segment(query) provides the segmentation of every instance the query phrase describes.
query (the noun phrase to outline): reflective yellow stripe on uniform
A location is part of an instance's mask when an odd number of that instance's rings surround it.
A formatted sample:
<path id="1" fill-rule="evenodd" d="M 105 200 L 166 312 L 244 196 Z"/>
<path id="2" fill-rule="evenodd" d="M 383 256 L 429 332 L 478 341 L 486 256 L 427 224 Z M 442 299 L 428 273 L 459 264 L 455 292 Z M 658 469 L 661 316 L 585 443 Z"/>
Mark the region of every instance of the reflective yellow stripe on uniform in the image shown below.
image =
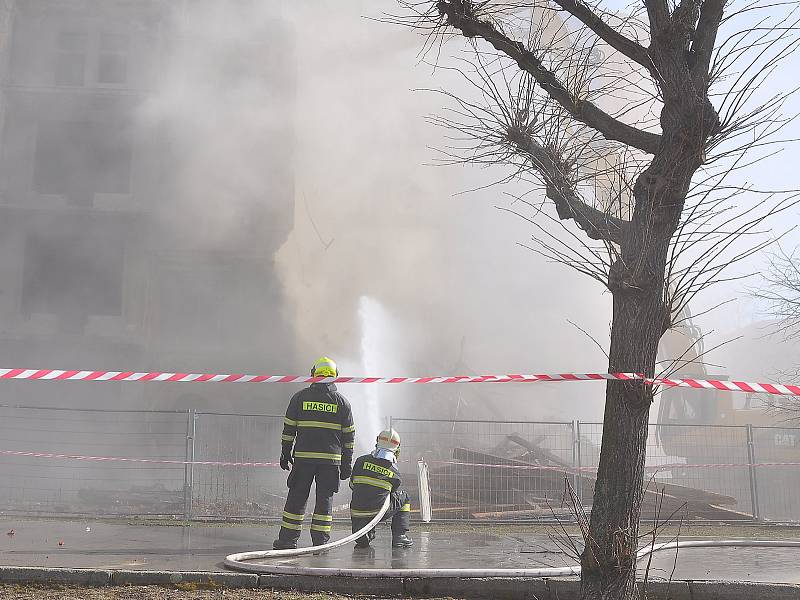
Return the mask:
<path id="1" fill-rule="evenodd" d="M 356 517 L 372 517 L 378 514 L 379 510 L 367 511 L 365 510 L 351 509 L 350 508 L 351 516 Z"/>
<path id="2" fill-rule="evenodd" d="M 332 525 L 322 525 L 312 524 L 310 528 L 311 530 L 315 531 L 326 532 L 330 532 L 332 528 Z"/>
<path id="3" fill-rule="evenodd" d="M 313 514 L 312 516 L 312 520 L 327 521 L 331 521 L 332 523 L 332 515 L 325 515 Z"/>
<path id="4" fill-rule="evenodd" d="M 284 424 L 290 426 L 297 426 L 298 422 L 298 421 L 287 418 L 289 417 L 284 417 Z"/>
<path id="5" fill-rule="evenodd" d="M 291 442 L 294 440 L 294 436 L 290 435 L 282 434 L 283 435 L 281 437 L 282 441 Z"/>
<path id="6" fill-rule="evenodd" d="M 281 527 L 289 529 L 298 530 L 302 530 L 302 525 L 300 524 L 292 523 L 284 520 L 281 524 Z"/>
<path id="7" fill-rule="evenodd" d="M 351 478 L 351 479 L 354 484 L 364 484 L 369 485 L 390 491 L 392 490 L 392 483 L 379 479 L 367 476 L 355 476 Z"/>
<path id="8" fill-rule="evenodd" d="M 302 428 L 321 428 L 337 430 L 341 430 L 342 428 L 340 424 L 331 423 L 318 421 L 307 421 L 297 421 L 296 423 L 297 427 Z"/>
<path id="9" fill-rule="evenodd" d="M 296 520 L 303 521 L 304 519 L 304 515 L 290 513 L 286 511 L 283 511 L 282 516 L 286 518 Z"/>
<path id="10" fill-rule="evenodd" d="M 411 511 L 411 507 L 409 503 L 405 503 L 400 509 L 401 512 L 409 512 Z"/>
<path id="11" fill-rule="evenodd" d="M 353 449 L 354 447 L 354 443 L 345 443 L 344 446 L 344 448 L 349 449 Z"/>
<path id="12" fill-rule="evenodd" d="M 355 425 L 350 425 L 352 426 L 342 428 L 342 431 L 345 433 L 355 432 Z"/>
<path id="13" fill-rule="evenodd" d="M 336 461 L 341 461 L 341 454 L 325 453 L 319 452 L 315 452 L 295 451 L 294 454 L 295 458 L 316 459 Z"/>

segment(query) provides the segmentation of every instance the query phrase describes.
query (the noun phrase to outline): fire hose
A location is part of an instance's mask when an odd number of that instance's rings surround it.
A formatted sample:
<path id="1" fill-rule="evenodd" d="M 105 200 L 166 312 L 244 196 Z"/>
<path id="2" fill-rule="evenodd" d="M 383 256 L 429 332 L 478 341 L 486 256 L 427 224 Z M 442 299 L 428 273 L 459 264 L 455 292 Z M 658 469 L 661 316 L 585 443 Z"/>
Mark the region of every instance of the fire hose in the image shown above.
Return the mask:
<path id="1" fill-rule="evenodd" d="M 332 541 L 325 544 L 305 548 L 245 552 L 228 555 L 223 564 L 230 569 L 258 573 L 279 573 L 283 572 L 292 573 L 296 572 L 293 567 L 286 567 L 287 571 L 276 570 L 285 567 L 272 567 L 268 565 L 250 565 L 244 561 L 284 557 L 293 557 L 324 552 L 344 545 L 354 541 L 368 532 L 379 523 L 389 509 L 392 497 L 387 496 L 381 508 L 369 523 L 356 532 L 339 540 Z"/>
<path id="2" fill-rule="evenodd" d="M 579 565 L 559 567 L 533 568 L 360 568 L 308 567 L 285 565 L 253 564 L 248 561 L 276 558 L 286 558 L 319 553 L 339 547 L 354 541 L 368 532 L 379 523 L 389 508 L 390 502 L 388 497 L 377 515 L 360 530 L 344 538 L 322 545 L 296 549 L 242 552 L 228 555 L 223 563 L 229 569 L 259 574 L 281 574 L 323 576 L 339 576 L 369 578 L 420 578 L 449 577 L 460 578 L 515 577 L 541 578 L 580 575 L 581 569 Z M 674 549 L 694 548 L 741 547 L 779 548 L 800 548 L 800 541 L 784 540 L 732 539 L 716 540 L 687 540 L 650 544 L 637 552 L 637 562 L 656 552 Z"/>

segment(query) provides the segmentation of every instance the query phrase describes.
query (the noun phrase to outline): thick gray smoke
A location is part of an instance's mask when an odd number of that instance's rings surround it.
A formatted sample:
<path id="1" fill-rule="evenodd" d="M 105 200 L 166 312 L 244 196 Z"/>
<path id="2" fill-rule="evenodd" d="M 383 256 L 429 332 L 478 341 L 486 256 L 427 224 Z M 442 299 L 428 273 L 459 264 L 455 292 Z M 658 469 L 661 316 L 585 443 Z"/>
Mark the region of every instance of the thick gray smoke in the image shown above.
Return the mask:
<path id="1" fill-rule="evenodd" d="M 497 173 L 427 166 L 445 138 L 423 119 L 442 107 L 437 95 L 411 90 L 447 83 L 415 57 L 422 40 L 409 31 L 362 18 L 395 8 L 393 2 L 164 1 L 148 3 L 6 1 L 0 21 L 7 68 L 0 162 L 2 270 L 0 358 L 4 367 L 304 374 L 318 354 L 332 355 L 346 374 L 397 375 L 578 371 L 603 369 L 603 356 L 567 319 L 572 319 L 604 341 L 609 304 L 597 287 L 515 245 L 530 235 L 522 222 L 493 208 L 507 202 L 499 189 L 456 195 L 492 182 Z M 185 414 L 98 413 L 3 409 L 8 450 L 113 456 L 263 460 L 274 451 L 279 436 L 266 419 L 217 416 L 198 419 L 196 437 Z M 588 386 L 494 386 L 344 387 L 356 410 L 359 451 L 367 449 L 388 417 L 543 420 L 600 417 L 603 389 Z M 61 512 L 95 505 L 106 511 L 137 486 L 149 510 L 174 511 L 186 482 L 183 469 L 83 465 L 8 458 L 3 494 L 11 507 L 46 505 Z M 282 413 L 292 386 L 258 386 L 15 382 L 4 384 L 4 404 L 83 408 Z M 198 472 L 200 490 L 263 489 L 249 486 L 249 471 Z M 188 454 L 195 437 L 198 455 Z"/>
<path id="2" fill-rule="evenodd" d="M 297 106 L 298 160 L 295 228 L 279 256 L 303 354 L 325 351 L 347 359 L 342 366 L 354 374 L 396 375 L 574 371 L 603 368 L 604 355 L 566 319 L 574 320 L 606 343 L 608 302 L 598 286 L 515 245 L 530 237 L 525 224 L 494 207 L 509 204 L 499 187 L 462 195 L 456 194 L 491 183 L 502 174 L 465 167 L 430 167 L 435 155 L 431 147 L 444 147 L 444 133 L 425 122 L 424 116 L 442 110 L 442 97 L 413 89 L 460 83 L 419 62 L 420 35 L 359 16 L 377 17 L 395 8 L 393 2 L 332 3 L 299 6 L 287 12 L 297 36 L 298 84 Z M 380 415 L 527 419 L 600 417 L 602 387 L 557 388 L 537 386 L 377 390 Z M 366 393 L 354 386 L 347 389 L 358 402 Z"/>
<path id="3" fill-rule="evenodd" d="M 8 155 L 25 156 L 30 135 L 37 140 L 31 161 L 39 199 L 112 211 L 104 223 L 92 212 L 92 221 L 41 220 L 27 239 L 27 286 L 22 296 L 28 329 L 65 331 L 81 336 L 69 353 L 57 342 L 50 352 L 6 353 L 9 365 L 32 361 L 56 367 L 304 373 L 317 354 L 333 355 L 347 374 L 407 375 L 603 370 L 603 354 L 567 320 L 573 320 L 606 343 L 608 302 L 598 286 L 515 245 L 530 236 L 524 223 L 494 207 L 509 203 L 499 188 L 457 195 L 494 181 L 497 172 L 427 166 L 445 138 L 423 118 L 441 109 L 441 97 L 412 89 L 456 83 L 418 62 L 419 35 L 369 19 L 395 7 L 393 2 L 159 2 L 142 14 L 109 8 L 105 24 L 51 8 L 41 20 L 20 4 L 11 70 L 19 86 L 51 86 L 54 71 L 64 95 L 55 113 L 28 127 L 11 108 L 4 145 Z M 434 389 L 347 390 L 356 404 L 366 402 L 372 430 L 388 416 L 415 414 L 423 407 L 437 416 L 535 418 L 600 417 L 602 389 L 592 384 L 567 388 L 539 386 Z M 136 406 L 281 410 L 290 389 L 199 389 L 188 400 L 183 391 L 165 386 L 123 391 Z M 9 188 L 31 188 L 15 164 L 7 165 Z M 115 336 L 124 343 L 111 349 L 85 340 Z M 46 402 L 31 385 L 21 398 Z M 89 89 L 93 93 L 80 98 L 72 89 Z"/>
<path id="4" fill-rule="evenodd" d="M 510 204 L 501 187 L 482 188 L 502 175 L 489 169 L 427 166 L 446 143 L 445 134 L 425 121 L 425 115 L 442 112 L 443 98 L 416 88 L 459 87 L 458 79 L 419 61 L 420 35 L 372 19 L 396 8 L 394 2 L 155 2 L 150 9 L 108 9 L 103 20 L 19 2 L 7 26 L 13 29 L 9 79 L 19 90 L 58 89 L 58 98 L 23 110 L 23 99 L 9 101 L 4 136 L 4 188 L 10 203 L 34 202 L 51 210 L 26 229 L 7 222 L 13 233 L 4 238 L 9 277 L 22 265 L 19 287 L 1 295 L 9 331 L 25 340 L 53 336 L 47 343 L 5 344 L 3 356 L 8 365 L 90 368 L 282 372 L 303 373 L 318 354 L 331 354 L 348 374 L 393 375 L 594 371 L 605 369 L 603 353 L 570 320 L 606 346 L 610 301 L 598 285 L 517 245 L 530 237 L 528 224 L 495 208 Z M 346 389 L 375 428 L 390 415 L 416 414 L 422 409 L 440 417 L 596 419 L 602 414 L 602 385 L 551 386 Z M 194 391 L 190 399 L 173 387 L 113 389 L 113 401 L 140 406 L 280 410 L 291 389 L 226 389 L 209 386 Z M 65 391 L 77 403 L 108 402 L 108 390 L 85 392 Z M 47 402 L 43 388 L 20 385 L 15 400 Z M 58 208 L 94 208 L 86 218 Z M 457 46 L 445 44 L 442 61 Z"/>

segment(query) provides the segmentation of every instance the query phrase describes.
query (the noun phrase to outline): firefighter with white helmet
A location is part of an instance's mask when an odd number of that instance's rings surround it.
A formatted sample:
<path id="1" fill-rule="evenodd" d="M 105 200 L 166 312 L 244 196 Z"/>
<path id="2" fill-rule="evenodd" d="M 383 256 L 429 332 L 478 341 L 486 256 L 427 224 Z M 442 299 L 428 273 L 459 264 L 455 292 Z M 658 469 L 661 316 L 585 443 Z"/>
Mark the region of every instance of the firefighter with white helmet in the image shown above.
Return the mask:
<path id="1" fill-rule="evenodd" d="M 408 493 L 401 488 L 401 479 L 397 464 L 400 451 L 400 436 L 394 429 L 386 429 L 379 434 L 376 441 L 376 448 L 369 454 L 359 457 L 354 463 L 350 486 L 353 490 L 351 504 L 352 531 L 356 532 L 365 526 L 377 515 L 387 496 L 390 496 L 390 508 L 382 520 L 391 519 L 392 547 L 399 548 L 407 548 L 413 546 L 413 540 L 407 535 L 410 528 L 410 502 Z M 356 548 L 367 548 L 375 537 L 374 529 L 357 539 Z"/>
<path id="2" fill-rule="evenodd" d="M 313 546 L 329 542 L 332 525 L 332 508 L 333 496 L 339 489 L 339 481 L 350 478 L 355 432 L 351 408 L 347 399 L 338 392 L 334 383 L 326 381 L 318 381 L 297 393 L 291 398 L 285 415 L 280 463 L 282 469 L 291 471 L 287 480 L 288 492 L 278 539 L 273 544 L 274 549 L 295 549 L 302 530 L 311 484 L 316 483 L 316 501 L 311 520 L 310 530 Z M 322 357 L 315 362 L 311 370 L 311 377 L 334 378 L 338 376 L 337 364 L 328 357 Z"/>

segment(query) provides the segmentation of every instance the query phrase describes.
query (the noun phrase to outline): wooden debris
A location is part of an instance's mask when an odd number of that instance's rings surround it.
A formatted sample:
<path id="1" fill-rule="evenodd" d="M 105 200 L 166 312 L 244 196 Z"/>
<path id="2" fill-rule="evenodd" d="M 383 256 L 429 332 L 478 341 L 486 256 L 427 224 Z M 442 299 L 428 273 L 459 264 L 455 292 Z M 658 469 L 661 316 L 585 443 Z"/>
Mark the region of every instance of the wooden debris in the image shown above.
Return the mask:
<path id="1" fill-rule="evenodd" d="M 460 447 L 452 448 L 453 464 L 445 464 L 430 470 L 435 483 L 432 487 L 435 512 L 444 510 L 454 514 L 461 512 L 473 518 L 548 518 L 555 512 L 563 516 L 565 509 L 562 505 L 565 488 L 565 478 L 575 487 L 579 497 L 589 500 L 593 497 L 596 475 L 592 472 L 576 469 L 551 451 L 542 447 L 543 437 L 530 441 L 516 434 L 507 436 L 505 442 L 494 449 L 497 454 Z M 696 518 L 714 520 L 752 520 L 752 515 L 729 508 L 738 504 L 734 497 L 687 486 L 653 480 L 646 482 L 642 504 L 642 517 L 664 519 Z"/>

